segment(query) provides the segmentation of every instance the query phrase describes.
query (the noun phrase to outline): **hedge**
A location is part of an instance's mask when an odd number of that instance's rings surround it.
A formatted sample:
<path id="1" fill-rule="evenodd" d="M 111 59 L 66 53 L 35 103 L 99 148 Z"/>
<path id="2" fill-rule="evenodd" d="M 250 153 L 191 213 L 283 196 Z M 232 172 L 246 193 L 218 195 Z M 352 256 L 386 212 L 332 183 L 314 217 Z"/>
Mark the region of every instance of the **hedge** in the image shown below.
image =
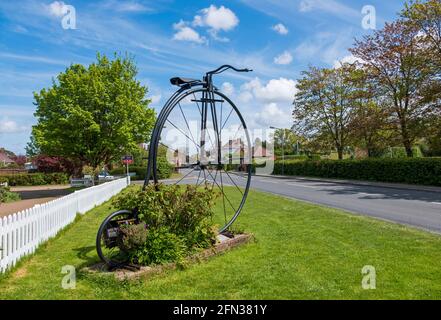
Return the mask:
<path id="1" fill-rule="evenodd" d="M 159 179 L 165 179 L 170 178 L 171 175 L 173 170 L 173 166 L 167 163 L 162 162 L 158 162 L 158 165 Z M 129 166 L 129 172 L 132 173 L 136 173 L 136 175 L 131 177 L 133 181 L 134 180 L 145 180 L 146 172 L 146 167 L 141 167 Z M 111 170 L 109 173 L 112 175 L 126 175 L 126 169 L 125 167 L 122 167 Z"/>
<path id="2" fill-rule="evenodd" d="M 52 184 L 69 184 L 69 176 L 64 173 L 31 173 L 29 174 L 22 174 L 4 175 L 0 176 L 0 183 L 4 182 L 8 182 L 8 186 L 32 186 Z"/>
<path id="3" fill-rule="evenodd" d="M 330 160 L 308 161 L 276 161 L 274 165 L 274 174 L 282 174 L 282 164 L 284 163 L 284 175 L 319 177 L 347 179 L 386 182 L 415 184 L 441 186 L 441 158 L 412 158 L 410 159 L 376 159 L 354 160 Z"/>

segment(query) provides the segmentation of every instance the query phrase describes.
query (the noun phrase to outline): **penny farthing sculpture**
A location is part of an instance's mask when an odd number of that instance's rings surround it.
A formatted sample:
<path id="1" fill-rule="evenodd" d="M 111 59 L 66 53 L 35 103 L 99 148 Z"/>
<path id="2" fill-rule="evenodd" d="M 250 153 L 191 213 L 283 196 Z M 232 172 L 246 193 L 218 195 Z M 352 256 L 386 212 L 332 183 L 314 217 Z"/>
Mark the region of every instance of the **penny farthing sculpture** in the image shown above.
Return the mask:
<path id="1" fill-rule="evenodd" d="M 227 70 L 232 70 L 238 72 L 248 72 L 253 71 L 248 69 L 237 69 L 229 65 L 223 65 L 217 69 L 206 73 L 202 80 L 190 79 L 178 77 L 170 79 L 171 84 L 180 87 L 168 100 L 158 116 L 150 141 L 147 171 L 144 188 L 150 183 L 158 184 L 159 180 L 158 156 L 160 152 L 166 151 L 168 160 L 182 175 L 179 179 L 169 180 L 165 183 L 174 184 L 194 184 L 198 186 L 204 185 L 219 193 L 222 204 L 222 216 L 217 218 L 220 233 L 226 232 L 238 217 L 246 201 L 251 181 L 252 148 L 246 124 L 237 106 L 223 93 L 213 85 L 213 75 L 219 74 Z M 129 208 L 112 213 L 104 220 L 99 229 L 96 240 L 97 252 L 102 261 L 111 266 L 126 264 L 128 259 L 127 254 L 118 246 L 120 233 L 119 229 L 121 225 L 138 223 L 137 211 Z"/>

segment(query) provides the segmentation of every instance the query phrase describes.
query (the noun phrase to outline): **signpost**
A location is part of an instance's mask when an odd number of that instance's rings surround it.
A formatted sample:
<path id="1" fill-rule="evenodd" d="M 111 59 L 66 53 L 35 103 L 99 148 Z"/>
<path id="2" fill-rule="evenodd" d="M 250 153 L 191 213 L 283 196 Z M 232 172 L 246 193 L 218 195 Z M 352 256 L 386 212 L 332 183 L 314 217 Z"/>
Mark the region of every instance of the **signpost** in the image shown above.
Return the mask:
<path id="1" fill-rule="evenodd" d="M 126 168 L 127 180 L 129 176 L 129 164 L 132 164 L 133 162 L 133 156 L 129 155 L 126 155 L 122 157 L 122 161 L 126 166 Z"/>

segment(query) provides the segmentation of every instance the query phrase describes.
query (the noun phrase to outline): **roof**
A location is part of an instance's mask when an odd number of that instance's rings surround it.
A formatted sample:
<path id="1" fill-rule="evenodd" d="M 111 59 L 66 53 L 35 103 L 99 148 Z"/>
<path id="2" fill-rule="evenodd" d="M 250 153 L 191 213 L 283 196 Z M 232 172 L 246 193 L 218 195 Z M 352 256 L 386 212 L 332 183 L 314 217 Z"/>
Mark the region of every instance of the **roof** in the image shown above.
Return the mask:
<path id="1" fill-rule="evenodd" d="M 13 163 L 16 161 L 14 161 L 7 156 L 6 154 L 0 152 L 0 162 L 7 163 Z"/>

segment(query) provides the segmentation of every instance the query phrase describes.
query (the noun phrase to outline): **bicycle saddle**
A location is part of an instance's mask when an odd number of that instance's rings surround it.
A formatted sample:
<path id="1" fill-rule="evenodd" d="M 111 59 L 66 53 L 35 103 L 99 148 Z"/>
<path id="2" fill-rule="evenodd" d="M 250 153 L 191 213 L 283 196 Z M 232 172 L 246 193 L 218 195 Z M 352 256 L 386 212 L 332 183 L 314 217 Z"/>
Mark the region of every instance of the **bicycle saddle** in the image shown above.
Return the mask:
<path id="1" fill-rule="evenodd" d="M 190 83 L 198 82 L 200 80 L 188 78 L 176 77 L 175 77 L 170 79 L 170 83 L 173 85 L 179 86 Z"/>

